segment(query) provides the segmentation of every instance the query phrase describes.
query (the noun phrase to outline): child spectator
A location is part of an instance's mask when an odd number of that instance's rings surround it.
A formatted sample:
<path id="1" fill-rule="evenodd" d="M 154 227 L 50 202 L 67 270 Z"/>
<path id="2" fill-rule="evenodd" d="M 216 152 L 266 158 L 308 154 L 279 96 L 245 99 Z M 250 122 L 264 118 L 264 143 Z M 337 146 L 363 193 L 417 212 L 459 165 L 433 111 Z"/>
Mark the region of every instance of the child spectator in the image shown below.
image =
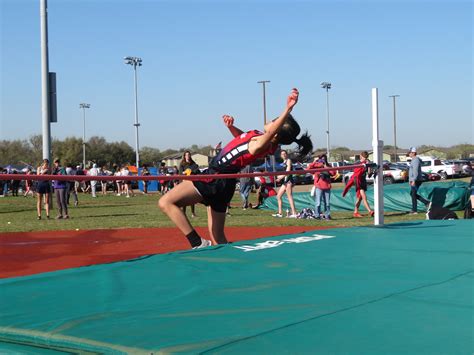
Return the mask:
<path id="1" fill-rule="evenodd" d="M 334 172 L 330 171 L 328 172 L 318 172 L 314 173 L 315 201 L 315 208 L 316 218 L 329 220 L 331 219 L 330 210 L 331 181 L 331 175 L 334 175 Z M 331 167 L 328 163 L 326 154 L 322 154 L 316 158 L 313 163 L 309 164 L 308 168 L 311 169 Z M 322 213 L 321 208 L 321 202 L 325 203 L 324 204 L 324 213 Z"/>

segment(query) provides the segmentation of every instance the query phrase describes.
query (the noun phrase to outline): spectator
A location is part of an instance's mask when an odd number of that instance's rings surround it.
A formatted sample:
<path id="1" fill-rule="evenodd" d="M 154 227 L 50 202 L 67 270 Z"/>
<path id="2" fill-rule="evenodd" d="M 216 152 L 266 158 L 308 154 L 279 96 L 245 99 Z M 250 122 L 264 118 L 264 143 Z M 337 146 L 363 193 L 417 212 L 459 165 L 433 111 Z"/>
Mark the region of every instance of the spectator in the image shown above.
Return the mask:
<path id="1" fill-rule="evenodd" d="M 44 203 L 46 214 L 46 216 L 49 220 L 49 205 L 51 189 L 50 182 L 47 180 L 39 180 L 37 187 L 37 217 L 39 221 L 41 218 L 42 202 Z M 46 175 L 50 174 L 50 168 L 48 159 L 44 159 L 41 165 L 37 169 L 37 175 Z"/>
<path id="2" fill-rule="evenodd" d="M 258 209 L 261 204 L 263 204 L 264 200 L 265 199 L 269 197 L 275 196 L 278 194 L 277 193 L 274 188 L 274 179 L 273 177 L 265 176 L 261 176 L 255 179 L 258 181 L 258 187 L 256 191 L 257 204 L 251 208 L 255 209 Z M 265 171 L 261 168 L 261 172 Z M 248 205 L 251 206 L 251 204 Z"/>
<path id="3" fill-rule="evenodd" d="M 192 158 L 191 153 L 190 151 L 185 151 L 183 154 L 182 160 L 181 160 L 179 168 L 179 174 L 182 175 L 186 175 L 199 174 L 199 166 L 196 164 Z M 191 210 L 191 216 L 192 218 L 196 217 L 195 210 L 195 204 L 190 204 Z M 186 213 L 186 206 L 184 206 L 183 209 L 184 213 Z"/>
<path id="4" fill-rule="evenodd" d="M 160 191 L 163 196 L 168 190 L 169 186 L 169 181 L 167 180 L 159 180 L 160 184 Z M 160 165 L 159 171 L 159 175 L 164 176 L 168 176 L 168 170 L 165 165 L 165 162 L 162 162 Z"/>
<path id="5" fill-rule="evenodd" d="M 12 196 L 14 196 L 18 197 L 18 192 L 21 180 L 15 179 L 11 181 L 11 188 Z M 15 169 L 14 171 L 13 169 L 12 174 L 18 174 L 18 173 Z"/>
<path id="6" fill-rule="evenodd" d="M 470 214 L 472 217 L 472 210 L 474 206 L 474 171 L 471 166 L 470 164 L 465 168 L 466 173 L 471 175 L 471 180 L 469 186 L 471 190 L 470 194 L 470 198 L 471 208 Z"/>
<path id="7" fill-rule="evenodd" d="M 123 185 L 124 185 L 122 180 L 116 180 L 117 188 L 117 196 L 121 196 L 122 195 L 124 190 Z M 118 177 L 121 177 L 122 175 L 122 167 L 119 165 L 117 165 L 116 168 L 118 170 L 116 170 L 114 175 Z"/>
<path id="8" fill-rule="evenodd" d="M 145 164 L 143 164 L 142 169 L 142 176 L 149 176 L 151 175 L 147 165 Z M 146 194 L 148 193 L 148 187 L 149 181 L 145 180 L 142 181 L 143 187 L 143 193 Z"/>
<path id="9" fill-rule="evenodd" d="M 108 181 L 104 180 L 102 180 L 101 183 L 101 191 L 102 195 L 106 195 L 107 193 L 107 189 Z M 110 172 L 108 171 L 106 166 L 104 164 L 100 170 L 100 175 L 103 176 L 109 176 L 110 174 Z"/>
<path id="10" fill-rule="evenodd" d="M 56 219 L 69 219 L 68 212 L 66 192 L 66 181 L 53 180 L 54 193 L 55 193 L 58 212 Z M 53 175 L 66 175 L 66 171 L 60 164 L 60 159 L 55 159 L 54 162 Z"/>
<path id="11" fill-rule="evenodd" d="M 331 182 L 331 176 L 335 172 L 330 171 L 328 172 L 318 172 L 314 173 L 315 203 L 315 211 L 317 219 L 324 219 L 329 220 L 331 219 L 330 210 Z M 313 163 L 309 164 L 308 168 L 311 169 L 331 167 L 328 163 L 326 154 L 323 154 L 317 157 L 316 157 Z M 321 202 L 323 202 L 325 207 L 324 209 L 324 213 L 321 212 Z"/>
<path id="12" fill-rule="evenodd" d="M 251 178 L 249 177 L 243 177 L 239 179 L 240 185 L 240 193 L 242 200 L 243 204 L 242 207 L 245 211 L 249 206 L 249 197 L 252 186 Z M 250 173 L 250 165 L 246 165 L 239 173 L 246 174 Z"/>
<path id="13" fill-rule="evenodd" d="M 411 214 L 417 214 L 417 200 L 421 201 L 424 204 L 428 207 L 430 202 L 418 194 L 418 190 L 422 183 L 422 174 L 421 167 L 422 163 L 421 159 L 417 156 L 417 152 L 415 147 L 411 147 L 407 155 L 411 158 L 409 169 L 409 181 L 412 204 Z"/>
<path id="14" fill-rule="evenodd" d="M 179 174 L 179 170 L 177 166 L 175 164 L 171 170 L 171 175 L 177 175 Z M 174 186 L 179 184 L 180 180 L 178 179 L 174 180 L 172 180 L 170 181 L 171 185 L 170 188 L 174 188 Z"/>
<path id="15" fill-rule="evenodd" d="M 78 199 L 76 186 L 76 182 L 74 181 L 67 181 L 66 186 L 66 202 L 69 207 L 70 195 L 72 194 L 74 198 L 74 206 L 78 206 Z M 70 163 L 66 168 L 66 175 L 71 176 L 77 175 L 76 174 L 76 169 L 74 169 L 71 165 Z"/>
<path id="16" fill-rule="evenodd" d="M 100 171 L 98 167 L 97 169 L 97 164 L 94 163 L 92 168 L 89 170 L 87 175 L 92 176 L 98 176 L 100 175 Z M 97 198 L 96 193 L 97 180 L 91 180 L 90 183 L 91 189 L 91 193 L 93 198 Z"/>
<path id="17" fill-rule="evenodd" d="M 124 180 L 122 182 L 123 192 L 126 196 L 129 199 L 131 194 L 133 197 L 133 191 L 131 187 L 131 181 L 126 179 L 125 178 L 126 176 L 127 178 L 130 174 L 130 172 L 127 165 L 124 165 L 121 170 L 121 176 L 124 177 Z"/>
<path id="18" fill-rule="evenodd" d="M 295 207 L 292 193 L 294 181 L 292 175 L 279 175 L 276 181 L 280 181 L 282 184 L 279 189 L 277 194 L 278 208 L 278 213 L 273 215 L 275 217 L 283 217 L 282 206 L 282 197 L 286 191 L 291 210 L 291 214 L 287 217 L 292 218 L 297 218 L 296 210 Z M 282 166 L 283 165 L 285 171 L 291 171 L 292 167 L 292 162 L 289 158 L 286 150 L 281 150 L 281 157 L 283 160 Z"/>
<path id="19" fill-rule="evenodd" d="M 9 180 L 3 180 L 2 185 L 2 193 L 1 197 L 5 197 L 8 195 L 9 185 Z M 2 168 L 0 171 L 0 173 L 7 174 L 9 174 L 9 169 L 5 168 Z"/>
<path id="20" fill-rule="evenodd" d="M 30 193 L 33 194 L 32 188 L 33 184 L 32 180 L 25 180 L 25 191 L 23 195 L 24 197 L 28 197 L 28 196 Z M 31 169 L 29 167 L 26 172 L 26 175 L 31 175 L 32 173 Z"/>
<path id="21" fill-rule="evenodd" d="M 114 194 L 120 195 L 120 191 L 119 186 L 117 180 L 114 180 L 113 185 L 113 189 Z M 117 173 L 118 171 L 119 173 L 119 168 L 117 164 L 113 164 L 111 172 L 111 176 L 118 176 Z"/>
<path id="22" fill-rule="evenodd" d="M 80 190 L 84 193 L 86 189 L 86 186 L 85 181 L 81 180 L 82 181 L 76 181 L 75 184 L 75 189 L 77 193 Z M 76 175 L 79 176 L 84 176 L 86 175 L 84 169 L 84 168 L 81 163 L 81 165 L 78 165 L 76 169 Z"/>
<path id="23" fill-rule="evenodd" d="M 356 186 L 356 201 L 353 216 L 357 218 L 363 217 L 359 212 L 359 208 L 362 201 L 370 216 L 374 216 L 374 212 L 371 209 L 368 202 L 366 193 L 367 191 L 367 170 L 364 168 L 358 168 L 357 173 L 355 168 L 353 176 L 358 178 L 355 178 Z M 371 162 L 368 159 L 368 151 L 363 151 L 360 156 L 360 161 L 357 163 L 363 164 L 367 164 Z"/>

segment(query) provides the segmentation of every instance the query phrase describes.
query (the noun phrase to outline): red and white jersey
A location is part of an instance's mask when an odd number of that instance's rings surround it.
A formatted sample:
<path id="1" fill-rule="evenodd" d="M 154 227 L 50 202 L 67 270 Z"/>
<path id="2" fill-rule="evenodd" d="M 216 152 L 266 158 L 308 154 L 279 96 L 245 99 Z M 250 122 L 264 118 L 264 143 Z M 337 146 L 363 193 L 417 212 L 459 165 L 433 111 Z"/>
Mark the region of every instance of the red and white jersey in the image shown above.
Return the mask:
<path id="1" fill-rule="evenodd" d="M 252 155 L 248 150 L 250 139 L 263 135 L 263 133 L 257 130 L 253 130 L 242 134 L 236 137 L 226 145 L 210 163 L 210 168 L 220 173 L 237 173 L 246 166 L 251 164 L 256 160 L 275 153 L 278 146 L 272 144 L 268 145 L 268 149 L 256 155 Z"/>

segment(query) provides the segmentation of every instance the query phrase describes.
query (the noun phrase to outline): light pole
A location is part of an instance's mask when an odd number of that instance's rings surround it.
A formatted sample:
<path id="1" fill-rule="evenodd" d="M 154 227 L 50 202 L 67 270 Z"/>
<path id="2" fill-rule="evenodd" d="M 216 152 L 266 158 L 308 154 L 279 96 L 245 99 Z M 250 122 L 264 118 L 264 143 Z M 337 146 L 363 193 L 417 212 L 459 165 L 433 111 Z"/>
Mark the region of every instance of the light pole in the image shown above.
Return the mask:
<path id="1" fill-rule="evenodd" d="M 79 106 L 80 109 L 83 109 L 83 143 L 82 141 L 83 149 L 83 169 L 85 169 L 86 165 L 86 149 L 85 130 L 86 125 L 85 122 L 86 122 L 85 118 L 86 114 L 85 113 L 85 109 L 89 109 L 90 108 L 90 104 L 86 103 L 80 103 Z"/>
<path id="2" fill-rule="evenodd" d="M 263 92 L 263 106 L 264 122 L 264 126 L 265 126 L 267 121 L 266 118 L 266 83 L 270 83 L 270 81 L 266 80 L 262 80 L 264 81 L 259 81 L 256 83 L 262 84 Z M 267 156 L 265 156 L 264 158 L 265 172 L 267 169 Z M 274 163 L 274 160 L 273 161 Z"/>
<path id="3" fill-rule="evenodd" d="M 138 101 L 137 78 L 137 66 L 142 66 L 142 59 L 137 57 L 129 57 L 124 58 L 126 64 L 133 66 L 134 70 L 134 77 L 135 99 L 135 124 L 134 122 L 135 130 L 135 138 L 136 143 L 135 147 L 136 151 L 136 161 L 137 175 L 139 170 L 139 136 L 138 129 L 140 125 L 138 122 Z"/>
<path id="4" fill-rule="evenodd" d="M 330 142 L 329 123 L 329 89 L 331 89 L 332 84 L 329 82 L 323 82 L 322 81 L 321 86 L 323 89 L 326 89 L 326 101 L 327 121 L 327 132 L 326 130 L 327 136 L 327 158 L 329 161 L 330 157 Z"/>
<path id="5" fill-rule="evenodd" d="M 264 81 L 259 81 L 256 83 L 262 84 L 263 90 L 263 105 L 264 121 L 264 125 L 266 125 L 266 90 L 266 83 L 270 83 L 270 81 L 266 80 L 262 80 Z"/>
<path id="6" fill-rule="evenodd" d="M 42 94 L 41 102 L 42 110 L 42 149 L 43 159 L 47 159 L 50 160 L 51 151 L 50 114 L 50 102 L 49 67 L 48 40 L 48 31 L 47 8 L 47 0 L 40 0 L 40 18 L 41 40 L 41 72 Z"/>
<path id="7" fill-rule="evenodd" d="M 394 133 L 394 142 L 395 158 L 395 162 L 399 161 L 398 160 L 397 149 L 396 129 L 396 97 L 398 97 L 401 95 L 391 95 L 388 97 L 392 97 L 393 99 L 393 115 Z"/>

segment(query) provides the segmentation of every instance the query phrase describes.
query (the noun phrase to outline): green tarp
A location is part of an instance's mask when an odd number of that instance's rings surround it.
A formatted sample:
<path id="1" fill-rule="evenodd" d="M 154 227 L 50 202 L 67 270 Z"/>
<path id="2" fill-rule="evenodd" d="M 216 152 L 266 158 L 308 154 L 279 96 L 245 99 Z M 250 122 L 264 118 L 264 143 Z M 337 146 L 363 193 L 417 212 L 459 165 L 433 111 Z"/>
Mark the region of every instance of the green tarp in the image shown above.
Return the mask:
<path id="1" fill-rule="evenodd" d="M 131 261 L 85 267 L 0 281 L 0 353 L 52 353 L 86 351 L 98 353 L 162 353 L 303 354 L 473 354 L 473 333 L 474 279 L 472 220 L 453 221 L 429 221 L 395 224 L 384 227 L 365 227 L 329 230 L 243 242 L 200 250 L 145 257 Z"/>
<path id="2" fill-rule="evenodd" d="M 470 193 L 469 184 L 461 181 L 455 181 L 453 182 L 434 182 L 422 184 L 419 190 L 419 194 L 429 200 L 437 204 L 454 211 L 464 210 L 469 200 Z M 411 203 L 410 188 L 407 182 L 402 184 L 392 184 L 384 186 L 384 210 L 387 212 L 407 212 L 411 210 Z M 342 197 L 342 189 L 333 189 L 331 192 L 330 205 L 331 211 L 353 211 L 355 200 L 355 190 L 354 188 L 344 197 Z M 299 212 L 304 208 L 315 208 L 314 197 L 310 197 L 310 192 L 311 186 L 308 186 L 308 192 L 293 193 L 296 208 Z M 277 200 L 276 197 L 270 197 L 265 200 L 262 208 L 273 210 L 278 210 Z M 369 203 L 373 209 L 374 201 L 373 186 L 369 186 L 367 194 Z M 285 193 L 283 200 L 283 209 L 286 210 L 289 206 Z M 418 211 L 425 211 L 426 209 L 422 203 L 418 201 Z M 364 210 L 363 203 L 360 208 Z"/>

